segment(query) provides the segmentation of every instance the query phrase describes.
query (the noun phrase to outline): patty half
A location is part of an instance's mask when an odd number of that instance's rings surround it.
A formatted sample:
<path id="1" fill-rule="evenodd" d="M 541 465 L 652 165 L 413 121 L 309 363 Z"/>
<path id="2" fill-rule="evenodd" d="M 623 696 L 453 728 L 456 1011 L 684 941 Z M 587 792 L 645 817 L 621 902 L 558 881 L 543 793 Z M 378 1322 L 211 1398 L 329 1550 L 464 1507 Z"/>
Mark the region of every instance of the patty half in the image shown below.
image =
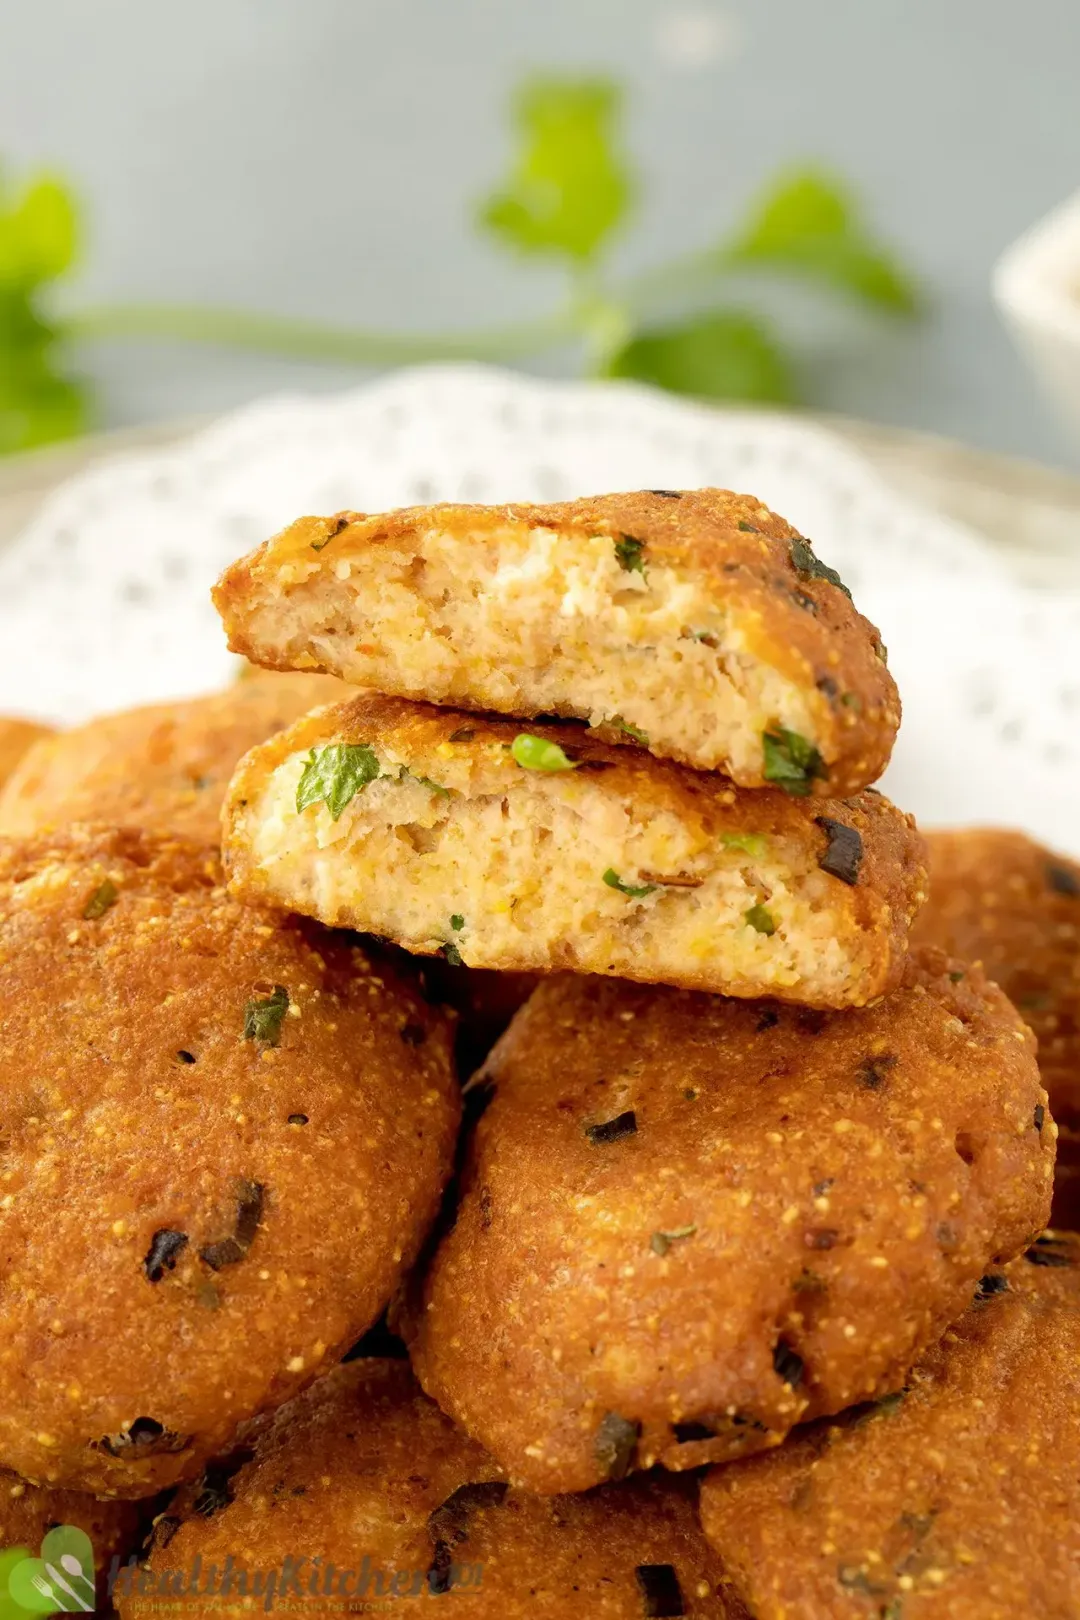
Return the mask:
<path id="1" fill-rule="evenodd" d="M 223 814 L 225 854 L 234 892 L 392 940 L 412 952 L 438 954 L 471 967 L 541 973 L 563 969 L 831 1006 L 860 1005 L 888 990 L 902 972 L 908 929 L 923 893 L 922 845 L 912 822 L 872 790 L 845 801 L 797 801 L 779 792 L 745 792 L 722 778 L 600 742 L 581 727 L 536 724 L 525 734 L 513 724 L 389 698 L 365 696 L 309 716 L 245 758 L 234 777 Z"/>
<path id="2" fill-rule="evenodd" d="M 842 796 L 874 782 L 888 761 L 900 719 L 900 704 L 877 631 L 855 609 L 838 575 L 817 560 L 810 543 L 753 497 L 707 489 L 610 495 L 549 506 L 443 506 L 300 520 L 226 571 L 214 593 L 233 648 L 270 668 L 323 669 L 357 685 L 405 697 L 526 717 L 548 714 L 588 721 L 611 740 L 631 742 L 702 770 L 721 769 L 743 786 L 761 787 L 771 780 L 804 793 Z"/>
<path id="3" fill-rule="evenodd" d="M 1069 1620 L 1080 1612 L 1080 1240 L 1050 1231 L 1009 1267 L 985 1275 L 970 1309 L 914 1369 L 903 1389 L 871 1409 L 863 1407 L 795 1435 L 779 1451 L 711 1472 L 702 1486 L 702 1518 L 706 1533 L 722 1556 L 733 1613 L 763 1620 L 878 1620 Z"/>
<path id="4" fill-rule="evenodd" d="M 574 1497 L 545 1500 L 510 1486 L 495 1461 L 454 1427 L 420 1391 L 402 1362 L 358 1361 L 334 1372 L 273 1417 L 248 1426 L 238 1449 L 167 1506 L 158 1522 L 147 1576 L 125 1572 L 116 1591 L 122 1620 L 168 1611 L 195 1620 L 223 1611 L 216 1587 L 226 1567 L 247 1571 L 248 1599 L 262 1609 L 269 1581 L 256 1588 L 253 1570 L 279 1575 L 270 1600 L 318 1619 L 348 1611 L 427 1612 L 434 1598 L 462 1620 L 644 1620 L 651 1616 L 685 1616 L 687 1620 L 726 1620 L 729 1611 L 716 1592 L 720 1569 L 697 1524 L 695 1491 L 672 1479 L 653 1478 Z M 195 1594 L 185 1577 L 198 1570 Z"/>
<path id="5" fill-rule="evenodd" d="M 79 828 L 0 845 L 0 1463 L 40 1483 L 127 1497 L 147 1496 L 193 1474 L 253 1413 L 284 1401 L 341 1355 L 380 1314 L 417 1254 L 452 1166 L 460 1109 L 448 1024 L 411 987 L 354 939 L 237 903 L 225 894 L 213 852 L 133 831 Z"/>
<path id="6" fill-rule="evenodd" d="M 1056 1131 L 1046 1112 L 1030 1034 L 997 987 L 930 949 L 911 959 L 902 988 L 870 1008 L 834 1014 L 591 979 L 549 979 L 533 994 L 466 1093 L 467 1114 L 481 1113 L 466 1159 L 457 1217 L 399 1311 L 421 1385 L 519 1481 L 538 1491 L 582 1490 L 634 1467 L 693 1468 L 778 1444 L 795 1424 L 901 1388 L 918 1357 L 966 1307 L 990 1263 L 1017 1255 L 1048 1218 Z"/>

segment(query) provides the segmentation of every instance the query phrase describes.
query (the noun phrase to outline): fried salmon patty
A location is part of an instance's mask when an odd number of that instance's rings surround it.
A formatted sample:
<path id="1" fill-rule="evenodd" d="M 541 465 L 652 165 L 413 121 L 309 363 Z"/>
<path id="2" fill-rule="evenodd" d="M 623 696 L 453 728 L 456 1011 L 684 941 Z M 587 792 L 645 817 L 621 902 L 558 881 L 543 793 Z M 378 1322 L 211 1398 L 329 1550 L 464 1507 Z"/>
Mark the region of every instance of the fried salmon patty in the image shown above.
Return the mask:
<path id="1" fill-rule="evenodd" d="M 841 797 L 873 783 L 889 760 L 901 709 L 877 631 L 856 611 L 840 578 L 817 559 L 810 543 L 753 497 L 705 489 L 609 495 L 549 506 L 441 506 L 300 520 L 227 570 L 213 593 L 234 649 L 271 668 L 323 669 L 359 686 L 416 699 L 525 717 L 552 715 L 588 721 L 610 740 L 629 741 L 701 770 L 721 769 L 744 787 L 786 782 L 807 793 Z"/>
<path id="2" fill-rule="evenodd" d="M 1063 1620 L 1080 1613 L 1080 1239 L 1050 1232 L 1011 1265 L 984 1276 L 972 1306 L 910 1375 L 903 1390 L 870 1408 L 859 1408 L 793 1436 L 779 1451 L 709 1473 L 702 1487 L 702 1519 L 706 1533 L 722 1556 L 733 1613 L 768 1620 L 865 1620 L 872 1616 L 914 1620 Z"/>
<path id="3" fill-rule="evenodd" d="M 222 1598 L 206 1592 L 206 1576 L 227 1566 L 248 1571 L 249 1600 L 262 1608 L 268 1583 L 257 1589 L 251 1571 L 278 1572 L 274 1599 L 318 1620 L 351 1607 L 411 1611 L 410 1599 L 426 1614 L 430 1598 L 444 1598 L 448 1612 L 465 1620 L 644 1620 L 648 1616 L 685 1616 L 689 1620 L 723 1620 L 729 1611 L 717 1595 L 718 1562 L 705 1543 L 697 1521 L 695 1492 L 670 1479 L 652 1478 L 575 1497 L 542 1499 L 510 1486 L 495 1461 L 454 1427 L 421 1393 L 401 1362 L 357 1361 L 329 1375 L 278 1413 L 248 1427 L 238 1449 L 168 1506 L 158 1524 L 147 1576 L 125 1572 L 117 1586 L 117 1604 L 123 1620 L 159 1613 L 164 1600 L 172 1613 L 193 1618 L 221 1612 Z M 204 1576 L 198 1595 L 174 1596 L 178 1579 L 195 1568 Z"/>
<path id="4" fill-rule="evenodd" d="M 1080 1128 L 1080 864 L 1048 849 L 1019 832 L 988 828 L 928 832 L 931 873 L 930 897 L 917 926 L 917 936 L 966 960 L 977 960 L 1009 996 L 1037 1036 L 1040 1068 L 1055 1116 L 1062 1124 Z"/>
<path id="5" fill-rule="evenodd" d="M 234 766 L 244 753 L 319 704 L 341 699 L 342 684 L 324 676 L 260 674 L 207 697 L 149 706 L 107 715 L 57 735 L 44 734 L 23 756 L 0 795 L 0 835 L 21 835 L 82 820 L 167 831 L 204 843 L 218 842 L 221 803 Z"/>
<path id="6" fill-rule="evenodd" d="M 520 1482 L 539 1492 L 582 1490 L 634 1467 L 692 1468 L 777 1444 L 796 1423 L 901 1388 L 914 1362 L 967 1305 L 989 1263 L 1015 1256 L 1046 1222 L 1055 1146 L 1030 1034 L 996 986 L 929 949 L 910 961 L 900 990 L 871 1008 L 834 1014 L 591 979 L 549 979 L 533 994 L 466 1093 L 483 1110 L 467 1155 L 457 1216 L 398 1315 L 425 1390 Z"/>
<path id="7" fill-rule="evenodd" d="M 245 757 L 234 778 L 223 813 L 225 854 L 234 892 L 389 939 L 413 952 L 442 955 L 471 967 L 541 973 L 564 969 L 837 1007 L 868 1002 L 897 982 L 925 877 L 921 841 L 912 822 L 872 790 L 844 801 L 800 801 L 776 791 L 747 793 L 726 780 L 598 741 L 581 726 L 535 725 L 525 734 L 515 724 L 367 694 L 310 716 Z"/>
<path id="8" fill-rule="evenodd" d="M 136 831 L 80 829 L 0 844 L 0 1460 L 35 1481 L 118 1496 L 146 1496 L 197 1471 L 243 1420 L 288 1398 L 347 1349 L 380 1313 L 419 1249 L 452 1163 L 460 1108 L 446 1020 L 354 941 L 304 921 L 239 906 L 223 892 L 214 853 Z"/>

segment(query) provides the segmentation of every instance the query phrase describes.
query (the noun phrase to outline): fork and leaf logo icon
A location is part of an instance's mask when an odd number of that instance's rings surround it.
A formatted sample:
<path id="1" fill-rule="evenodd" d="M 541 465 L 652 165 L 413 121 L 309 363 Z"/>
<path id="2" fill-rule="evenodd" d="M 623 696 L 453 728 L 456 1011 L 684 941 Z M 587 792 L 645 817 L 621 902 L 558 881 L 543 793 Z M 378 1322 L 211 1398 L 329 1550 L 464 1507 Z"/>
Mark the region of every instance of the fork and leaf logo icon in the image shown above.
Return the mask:
<path id="1" fill-rule="evenodd" d="M 31 1616 L 80 1613 L 92 1614 L 95 1609 L 94 1553 L 90 1538 L 80 1529 L 66 1524 L 51 1529 L 43 1539 L 39 1557 L 34 1557 L 26 1548 L 13 1548 L 0 1553 L 0 1620 L 27 1620 Z"/>

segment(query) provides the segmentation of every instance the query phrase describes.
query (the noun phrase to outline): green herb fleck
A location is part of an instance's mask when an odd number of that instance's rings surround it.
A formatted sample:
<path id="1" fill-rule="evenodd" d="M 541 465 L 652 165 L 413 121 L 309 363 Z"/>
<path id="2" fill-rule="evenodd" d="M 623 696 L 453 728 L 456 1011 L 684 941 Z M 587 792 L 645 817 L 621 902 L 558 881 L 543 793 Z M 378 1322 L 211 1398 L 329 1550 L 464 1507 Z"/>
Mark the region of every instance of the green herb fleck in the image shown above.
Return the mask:
<path id="1" fill-rule="evenodd" d="M 451 790 L 439 783 L 425 776 L 417 775 L 410 771 L 407 766 L 402 765 L 399 770 L 398 780 L 403 781 L 410 778 L 433 793 L 450 798 Z"/>
<path id="2" fill-rule="evenodd" d="M 745 913 L 745 919 L 748 924 L 759 933 L 768 936 L 775 934 L 777 925 L 771 912 L 762 903 L 757 903 Z"/>
<path id="3" fill-rule="evenodd" d="M 642 898 L 654 892 L 660 886 L 654 883 L 649 883 L 639 886 L 624 884 L 614 869 L 610 868 L 603 873 L 603 883 L 631 898 Z"/>
<path id="4" fill-rule="evenodd" d="M 793 566 L 800 577 L 808 580 L 819 579 L 825 580 L 840 589 L 851 600 L 851 593 L 837 572 L 822 562 L 815 554 L 810 541 L 802 537 L 797 537 L 790 542 L 790 555 Z"/>
<path id="5" fill-rule="evenodd" d="M 862 706 L 860 696 L 854 692 L 847 691 L 841 694 L 840 701 L 842 705 L 851 709 L 855 712 L 860 712 Z"/>
<path id="6" fill-rule="evenodd" d="M 949 978 L 952 983 L 958 983 L 965 978 L 965 970 L 954 970 L 949 973 Z"/>
<path id="7" fill-rule="evenodd" d="M 696 1234 L 697 1228 L 694 1224 L 667 1231 L 657 1231 L 652 1234 L 650 1240 L 650 1249 L 660 1257 L 666 1256 L 673 1244 L 686 1239 Z"/>
<path id="8" fill-rule="evenodd" d="M 648 747 L 649 739 L 645 732 L 623 719 L 621 715 L 616 714 L 610 718 L 607 723 L 621 731 L 643 746 Z"/>
<path id="9" fill-rule="evenodd" d="M 90 896 L 84 907 L 82 915 L 85 920 L 99 920 L 119 899 L 119 890 L 110 879 L 105 879 Z"/>
<path id="10" fill-rule="evenodd" d="M 452 743 L 470 740 L 475 736 L 475 727 L 466 725 L 458 728 L 450 734 L 449 741 Z"/>
<path id="11" fill-rule="evenodd" d="M 277 985 L 270 996 L 264 999 L 252 998 L 246 1003 L 244 1016 L 243 1035 L 244 1040 L 255 1040 L 276 1048 L 280 1042 L 282 1023 L 290 1004 L 288 992 L 283 986 Z"/>
<path id="12" fill-rule="evenodd" d="M 813 779 L 827 777 L 827 771 L 819 751 L 809 740 L 792 731 L 778 727 L 763 734 L 764 772 L 765 780 L 776 784 L 792 796 L 806 796 L 810 791 Z"/>
<path id="13" fill-rule="evenodd" d="M 317 751 L 311 749 L 297 788 L 296 807 L 299 814 L 312 804 L 325 802 L 332 819 L 336 822 L 356 794 L 379 776 L 379 765 L 373 749 L 367 744 L 334 744 Z"/>
<path id="14" fill-rule="evenodd" d="M 523 733 L 516 736 L 511 746 L 512 757 L 519 766 L 526 769 L 552 773 L 577 769 L 576 763 L 570 760 L 558 744 L 530 734 Z"/>
<path id="15" fill-rule="evenodd" d="M 751 833 L 724 833 L 721 840 L 725 848 L 741 851 L 755 858 L 761 858 L 766 854 L 768 847 L 768 841 L 763 835 Z"/>
<path id="16" fill-rule="evenodd" d="M 464 967 L 464 961 L 456 944 L 452 942 L 444 942 L 440 948 L 441 955 L 449 965 L 457 967 Z"/>
<path id="17" fill-rule="evenodd" d="M 759 534 L 761 531 L 745 520 L 739 520 L 737 527 L 740 531 L 755 534 Z"/>
<path id="18" fill-rule="evenodd" d="M 463 929 L 465 920 L 461 914 L 453 914 L 450 918 L 450 926 L 453 931 L 460 931 Z"/>
<path id="19" fill-rule="evenodd" d="M 622 536 L 615 544 L 615 554 L 620 566 L 624 571 L 645 574 L 644 551 L 644 542 L 628 536 Z"/>
<path id="20" fill-rule="evenodd" d="M 333 526 L 322 539 L 310 542 L 310 549 L 319 553 L 327 544 L 348 526 L 348 518 L 340 515 L 335 521 Z"/>

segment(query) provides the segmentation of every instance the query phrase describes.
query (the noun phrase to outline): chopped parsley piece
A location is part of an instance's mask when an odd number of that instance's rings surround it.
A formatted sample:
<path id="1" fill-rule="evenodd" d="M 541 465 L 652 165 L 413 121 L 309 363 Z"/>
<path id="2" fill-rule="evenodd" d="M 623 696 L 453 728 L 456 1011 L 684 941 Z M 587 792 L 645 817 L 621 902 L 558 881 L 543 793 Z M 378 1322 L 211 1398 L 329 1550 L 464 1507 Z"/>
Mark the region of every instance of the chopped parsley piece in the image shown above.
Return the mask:
<path id="1" fill-rule="evenodd" d="M 809 541 L 801 536 L 791 541 L 790 550 L 791 561 L 797 573 L 804 579 L 823 579 L 840 589 L 851 600 L 851 593 L 837 572 L 822 562 L 815 554 Z"/>
<path id="2" fill-rule="evenodd" d="M 818 863 L 822 870 L 851 886 L 856 885 L 864 852 L 863 841 L 857 829 L 827 817 L 815 817 L 815 823 L 827 834 L 827 846 Z"/>
<path id="3" fill-rule="evenodd" d="M 269 997 L 264 999 L 252 998 L 246 1003 L 244 1016 L 243 1035 L 244 1040 L 256 1040 L 273 1047 L 279 1046 L 282 1024 L 290 1004 L 288 990 L 278 984 Z"/>
<path id="4" fill-rule="evenodd" d="M 614 869 L 608 868 L 603 874 L 603 882 L 608 886 L 631 898 L 643 898 L 655 891 L 660 886 L 652 882 L 637 886 L 624 883 Z"/>
<path id="5" fill-rule="evenodd" d="M 759 858 L 765 855 L 768 845 L 767 840 L 763 835 L 751 833 L 724 833 L 721 840 L 725 848 L 741 851 L 755 858 Z"/>
<path id="6" fill-rule="evenodd" d="M 644 545 L 642 541 L 623 535 L 615 544 L 615 555 L 623 571 L 645 574 Z"/>
<path id="7" fill-rule="evenodd" d="M 815 778 L 824 778 L 827 773 L 822 757 L 815 746 L 799 734 L 780 727 L 763 734 L 764 768 L 763 773 L 766 781 L 774 783 L 793 796 L 807 796 Z"/>
<path id="8" fill-rule="evenodd" d="M 762 903 L 757 903 L 745 913 L 745 920 L 753 929 L 762 934 L 768 936 L 775 934 L 777 925 L 771 912 Z"/>
<path id="9" fill-rule="evenodd" d="M 334 526 L 319 540 L 310 542 L 310 548 L 317 553 L 324 549 L 327 544 L 348 526 L 348 518 L 341 516 L 335 520 Z"/>
<path id="10" fill-rule="evenodd" d="M 965 978 L 965 970 L 954 970 L 949 973 L 948 977 L 953 984 L 958 983 Z"/>
<path id="11" fill-rule="evenodd" d="M 615 714 L 607 723 L 621 731 L 643 746 L 648 746 L 649 738 L 645 732 L 623 719 L 621 715 Z"/>
<path id="12" fill-rule="evenodd" d="M 660 1257 L 666 1256 L 673 1244 L 686 1239 L 696 1234 L 697 1228 L 694 1224 L 667 1231 L 657 1231 L 652 1234 L 650 1240 L 650 1249 Z"/>
<path id="13" fill-rule="evenodd" d="M 82 914 L 84 920 L 99 920 L 119 899 L 119 889 L 110 879 L 105 879 L 86 901 Z"/>
<path id="14" fill-rule="evenodd" d="M 402 765 L 399 770 L 398 777 L 399 781 L 411 779 L 435 794 L 450 797 L 451 790 L 429 778 L 413 774 L 406 765 Z"/>
<path id="15" fill-rule="evenodd" d="M 452 914 L 450 918 L 450 926 L 453 931 L 460 931 L 464 926 L 464 917 L 460 914 Z"/>
<path id="16" fill-rule="evenodd" d="M 739 520 L 737 527 L 740 531 L 744 532 L 757 534 L 761 532 L 755 526 L 744 520 Z"/>
<path id="17" fill-rule="evenodd" d="M 577 764 L 569 759 L 560 745 L 525 732 L 516 736 L 511 746 L 512 757 L 521 768 L 553 773 L 577 769 Z"/>
<path id="18" fill-rule="evenodd" d="M 379 777 L 379 764 L 373 749 L 368 744 L 333 744 L 319 750 L 311 749 L 298 784 L 295 808 L 299 814 L 312 804 L 325 802 L 332 819 L 336 822 L 357 793 Z"/>
<path id="19" fill-rule="evenodd" d="M 456 944 L 452 942 L 444 942 L 440 948 L 441 955 L 449 965 L 457 967 L 464 966 L 463 959 Z"/>

